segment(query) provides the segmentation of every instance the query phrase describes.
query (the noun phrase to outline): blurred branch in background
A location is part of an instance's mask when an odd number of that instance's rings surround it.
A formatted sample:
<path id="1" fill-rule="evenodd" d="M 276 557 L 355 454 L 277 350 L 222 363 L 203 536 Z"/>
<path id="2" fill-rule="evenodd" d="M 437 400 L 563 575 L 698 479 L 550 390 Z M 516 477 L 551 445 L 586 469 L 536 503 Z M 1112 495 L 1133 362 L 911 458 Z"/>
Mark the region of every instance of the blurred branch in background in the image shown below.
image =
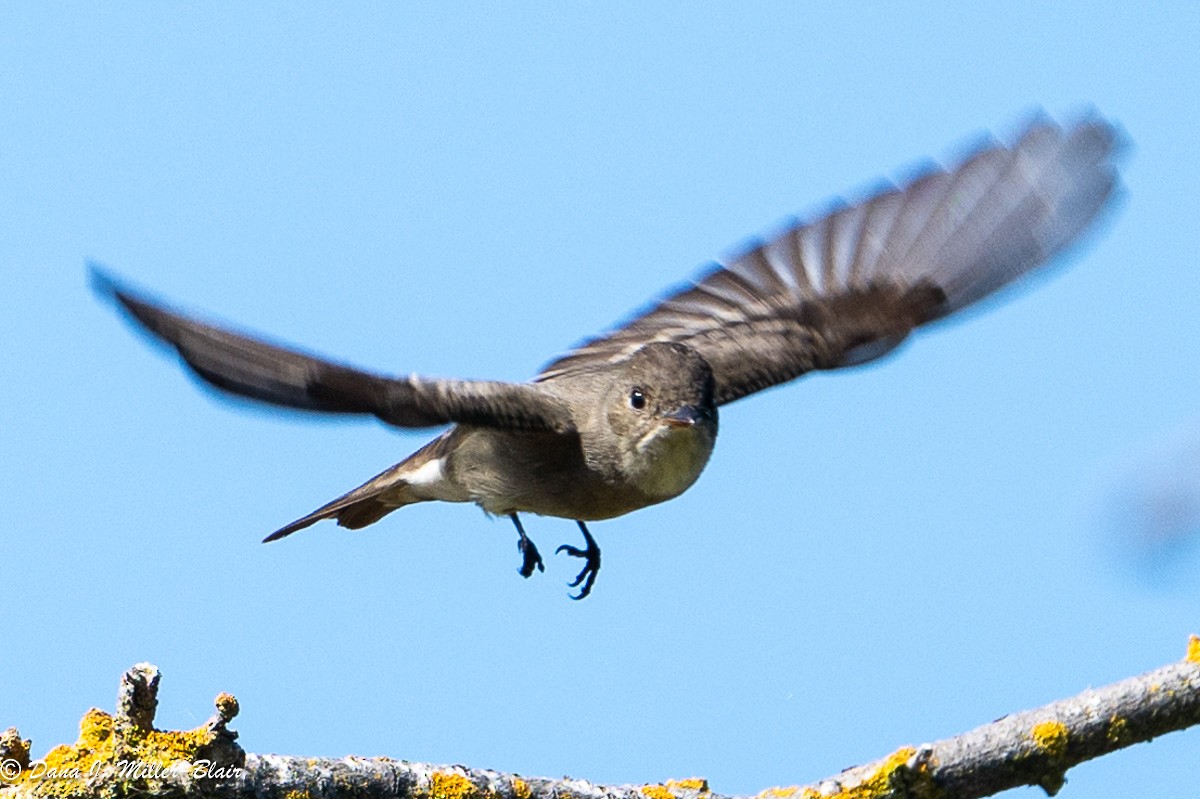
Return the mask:
<path id="1" fill-rule="evenodd" d="M 703 779 L 687 779 L 642 786 L 603 786 L 576 779 L 529 778 L 459 766 L 439 766 L 380 758 L 328 759 L 246 754 L 227 725 L 239 710 L 235 698 L 220 693 L 213 718 L 192 731 L 169 732 L 153 729 L 160 672 L 145 662 L 123 674 L 114 716 L 93 708 L 83 717 L 79 742 L 54 748 L 38 761 L 30 758 L 30 744 L 12 727 L 0 736 L 0 799 L 33 796 L 99 796 L 340 797 L 344 796 L 415 799 L 722 799 Z M 1037 785 L 1053 796 L 1064 784 L 1066 771 L 1074 765 L 1200 722 L 1200 638 L 1192 636 L 1184 660 L 1038 709 L 1010 715 L 954 738 L 898 750 L 876 762 L 852 768 L 811 786 L 766 789 L 758 799 L 878 798 L 973 799 L 1023 785 Z"/>
<path id="2" fill-rule="evenodd" d="M 1131 458 L 1110 480 L 1101 509 L 1103 529 L 1110 541 L 1113 554 L 1123 569 L 1132 570 L 1138 578 L 1155 585 L 1174 583 L 1181 577 L 1191 582 L 1194 576 L 1196 551 L 1200 551 L 1200 421 L 1196 421 L 1147 446 L 1145 451 Z"/>

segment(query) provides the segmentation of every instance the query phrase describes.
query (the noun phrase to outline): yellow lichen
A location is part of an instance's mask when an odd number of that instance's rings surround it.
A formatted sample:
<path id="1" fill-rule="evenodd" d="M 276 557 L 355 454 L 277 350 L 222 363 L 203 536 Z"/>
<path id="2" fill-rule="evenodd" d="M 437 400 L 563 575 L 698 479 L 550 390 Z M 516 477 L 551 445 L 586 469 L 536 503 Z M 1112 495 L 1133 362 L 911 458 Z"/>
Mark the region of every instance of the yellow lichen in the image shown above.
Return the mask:
<path id="1" fill-rule="evenodd" d="M 96 749 L 111 745 L 111 739 L 113 727 L 113 720 L 110 715 L 96 708 L 91 708 L 80 721 L 80 737 L 78 745 Z"/>
<path id="2" fill-rule="evenodd" d="M 898 750 L 884 760 L 880 767 L 871 775 L 857 785 L 839 792 L 836 797 L 848 799 L 872 799 L 891 793 L 893 781 L 897 774 L 907 768 L 906 764 L 915 756 L 916 751 L 909 746 Z M 913 791 L 914 795 L 927 795 L 933 788 L 927 764 L 921 763 L 915 770 L 914 776 L 921 780 L 930 780 L 928 791 L 919 792 Z"/>
<path id="3" fill-rule="evenodd" d="M 1107 740 L 1114 744 L 1123 744 L 1128 740 L 1129 732 L 1126 720 L 1115 714 L 1109 720 L 1106 730 L 1106 736 Z"/>
<path id="4" fill-rule="evenodd" d="M 1186 656 L 1186 661 L 1193 663 L 1200 664 L 1200 636 L 1194 635 L 1190 635 Z"/>
<path id="5" fill-rule="evenodd" d="M 838 797 L 843 795 L 848 799 L 871 799 L 890 793 L 893 774 L 904 768 L 906 764 L 916 753 L 914 749 L 906 747 L 898 750 L 884 760 L 883 764 L 868 778 L 852 788 L 839 792 Z"/>
<path id="6" fill-rule="evenodd" d="M 519 799 L 530 799 L 532 792 L 531 788 L 526 781 L 518 777 L 512 778 L 512 787 L 514 795 Z"/>
<path id="7" fill-rule="evenodd" d="M 669 789 L 661 784 L 647 784 L 640 788 L 641 793 L 649 799 L 674 799 L 673 795 Z"/>
<path id="8" fill-rule="evenodd" d="M 37 795 L 63 797 L 91 795 L 88 780 L 115 772 L 119 781 L 132 788 L 179 763 L 190 763 L 197 759 L 202 747 L 213 742 L 214 734 L 205 725 L 189 731 L 141 731 L 130 727 L 116 732 L 114 718 L 106 712 L 93 708 L 85 713 L 80 723 L 80 734 L 76 743 L 56 746 L 22 773 L 17 782 L 24 782 L 33 788 Z M 121 752 L 116 750 L 120 735 Z"/>
<path id="9" fill-rule="evenodd" d="M 710 789 L 706 779 L 702 778 L 688 778 L 679 780 L 668 780 L 664 783 L 667 788 L 673 790 L 696 791 L 702 793 L 709 793 Z"/>
<path id="10" fill-rule="evenodd" d="M 1034 725 L 1030 733 L 1033 740 L 1037 746 L 1049 756 L 1057 758 L 1065 754 L 1069 738 L 1069 729 L 1061 722 L 1054 720 L 1048 720 Z"/>
<path id="11" fill-rule="evenodd" d="M 18 730 L 13 726 L 0 733 L 0 786 L 15 781 L 21 769 L 29 768 L 30 760 L 30 751 L 31 741 L 27 739 L 22 739 Z M 15 765 L 17 772 L 13 771 Z"/>
<path id="12" fill-rule="evenodd" d="M 226 692 L 222 692 L 217 695 L 214 702 L 219 715 L 226 719 L 231 719 L 237 716 L 240 711 L 240 706 L 236 698 L 232 695 Z"/>
<path id="13" fill-rule="evenodd" d="M 56 793 L 63 794 L 70 793 L 69 783 L 79 783 L 100 766 L 114 759 L 112 732 L 113 720 L 110 715 L 93 707 L 81 718 L 79 740 L 73 745 L 60 745 L 53 748 L 42 759 L 33 762 L 25 774 L 28 779 L 41 787 L 50 786 L 60 788 Z"/>
<path id="14" fill-rule="evenodd" d="M 763 790 L 758 796 L 762 799 L 788 799 L 796 794 L 800 789 L 795 786 L 789 786 L 787 787 L 773 787 Z"/>
<path id="15" fill-rule="evenodd" d="M 896 783 L 903 772 L 906 784 L 902 790 L 906 796 L 933 797 L 938 796 L 938 789 L 933 783 L 928 763 L 920 761 L 911 769 L 908 764 L 916 756 L 916 750 L 910 747 L 904 747 L 893 753 L 882 761 L 876 769 L 863 779 L 850 786 L 840 786 L 836 792 L 827 794 L 812 788 L 805 788 L 801 796 L 805 799 L 875 799 L 895 793 L 897 789 Z M 793 788 L 772 788 L 759 794 L 763 799 L 794 796 L 801 789 Z"/>
<path id="16" fill-rule="evenodd" d="M 431 799 L 483 799 L 484 794 L 478 787 L 464 776 L 456 773 L 434 772 L 431 777 L 430 793 Z"/>
<path id="17" fill-rule="evenodd" d="M 34 793 L 53 796 L 65 796 L 80 795 L 84 793 L 84 781 L 96 766 L 112 758 L 111 740 L 112 718 L 98 709 L 90 709 L 81 720 L 79 741 L 73 746 L 61 745 L 53 748 L 41 759 L 31 761 L 29 766 L 7 784 L 19 786 L 24 783 L 26 788 L 32 787 Z"/>

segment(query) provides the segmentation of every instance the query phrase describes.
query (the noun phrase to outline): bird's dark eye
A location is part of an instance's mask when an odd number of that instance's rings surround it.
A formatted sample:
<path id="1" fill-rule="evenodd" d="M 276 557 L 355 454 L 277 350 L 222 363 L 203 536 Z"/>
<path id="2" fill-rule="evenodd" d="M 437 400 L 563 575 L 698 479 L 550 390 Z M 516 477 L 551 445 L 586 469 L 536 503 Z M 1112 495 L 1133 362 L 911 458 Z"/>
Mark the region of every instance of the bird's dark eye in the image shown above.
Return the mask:
<path id="1" fill-rule="evenodd" d="M 636 387 L 631 390 L 629 397 L 629 406 L 635 410 L 641 410 L 645 407 L 646 399 L 644 392 L 640 388 Z"/>

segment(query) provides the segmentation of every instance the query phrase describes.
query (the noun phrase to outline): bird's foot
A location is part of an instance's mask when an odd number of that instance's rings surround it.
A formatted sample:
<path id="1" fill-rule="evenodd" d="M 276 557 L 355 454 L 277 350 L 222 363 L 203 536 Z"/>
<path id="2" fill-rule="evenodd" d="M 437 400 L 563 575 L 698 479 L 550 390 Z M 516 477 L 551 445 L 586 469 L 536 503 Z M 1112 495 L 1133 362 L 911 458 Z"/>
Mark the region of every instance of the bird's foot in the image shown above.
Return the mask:
<path id="1" fill-rule="evenodd" d="M 544 571 L 544 564 L 541 556 L 535 544 L 528 538 L 515 511 L 509 515 L 519 534 L 518 549 L 523 557 L 523 563 L 519 570 L 520 575 L 528 579 L 533 573 L 535 568 L 539 571 Z"/>
<path id="2" fill-rule="evenodd" d="M 528 579 L 533 573 L 535 568 L 539 571 L 544 571 L 544 564 L 541 556 L 535 544 L 527 536 L 518 540 L 518 548 L 523 556 L 523 563 L 519 570 L 520 575 Z"/>
<path id="3" fill-rule="evenodd" d="M 568 584 L 572 587 L 580 587 L 580 593 L 571 597 L 575 600 L 581 600 L 590 594 L 601 564 L 601 552 L 596 542 L 582 521 L 576 521 L 585 537 L 586 549 L 581 549 L 568 545 L 562 545 L 556 549 L 556 553 L 565 552 L 570 556 L 584 558 L 586 563 L 573 582 Z"/>

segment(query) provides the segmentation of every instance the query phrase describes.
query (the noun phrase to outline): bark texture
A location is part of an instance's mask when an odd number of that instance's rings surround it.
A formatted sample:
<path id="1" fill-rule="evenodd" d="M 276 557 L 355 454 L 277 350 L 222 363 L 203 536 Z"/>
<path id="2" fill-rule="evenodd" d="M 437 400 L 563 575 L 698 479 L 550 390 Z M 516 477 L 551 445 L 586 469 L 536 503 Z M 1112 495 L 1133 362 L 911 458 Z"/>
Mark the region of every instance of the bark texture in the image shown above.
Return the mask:
<path id="1" fill-rule="evenodd" d="M 380 758 L 331 759 L 246 754 L 236 742 L 237 734 L 226 725 L 238 712 L 237 700 L 225 693 L 217 696 L 214 717 L 195 730 L 174 732 L 152 728 L 160 673 L 150 664 L 137 664 L 122 677 L 115 715 L 93 709 L 83 718 L 79 742 L 54 748 L 38 761 L 30 758 L 30 745 L 13 727 L 0 735 L 0 799 L 41 796 L 197 796 L 296 799 L 346 797 L 385 799 L 732 799 L 712 792 L 704 779 L 667 780 L 661 784 L 609 786 L 568 778 L 552 779 Z M 1013 714 L 958 736 L 914 747 L 903 747 L 875 762 L 855 767 L 813 785 L 765 789 L 757 799 L 973 799 L 1021 785 L 1039 785 L 1051 796 L 1063 786 L 1067 770 L 1077 764 L 1163 734 L 1200 724 L 1200 638 L 1191 637 L 1185 660 L 1036 709 Z"/>

